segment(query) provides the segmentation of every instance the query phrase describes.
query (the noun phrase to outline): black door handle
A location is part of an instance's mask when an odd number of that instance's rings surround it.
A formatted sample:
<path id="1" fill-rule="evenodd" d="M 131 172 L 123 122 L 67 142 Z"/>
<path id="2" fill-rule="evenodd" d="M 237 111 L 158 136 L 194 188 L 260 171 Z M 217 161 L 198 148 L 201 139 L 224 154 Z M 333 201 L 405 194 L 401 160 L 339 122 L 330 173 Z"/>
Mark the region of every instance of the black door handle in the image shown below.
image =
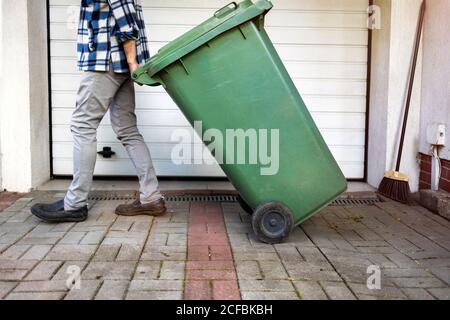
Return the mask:
<path id="1" fill-rule="evenodd" d="M 105 147 L 102 149 L 104 150 L 97 153 L 102 156 L 107 159 L 112 158 L 112 156 L 116 154 L 117 153 L 113 152 L 111 147 Z"/>

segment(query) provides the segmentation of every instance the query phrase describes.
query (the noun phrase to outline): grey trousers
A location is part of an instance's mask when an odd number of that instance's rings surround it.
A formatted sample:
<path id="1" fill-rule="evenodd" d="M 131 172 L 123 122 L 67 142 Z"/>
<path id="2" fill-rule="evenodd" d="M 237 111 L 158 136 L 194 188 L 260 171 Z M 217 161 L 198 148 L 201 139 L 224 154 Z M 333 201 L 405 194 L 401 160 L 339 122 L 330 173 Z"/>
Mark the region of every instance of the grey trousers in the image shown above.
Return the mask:
<path id="1" fill-rule="evenodd" d="M 74 178 L 65 198 L 66 210 L 73 210 L 86 206 L 88 197 L 92 184 L 97 155 L 97 129 L 108 110 L 110 111 L 111 125 L 116 135 L 126 149 L 136 169 L 140 184 L 140 201 L 144 204 L 152 202 L 161 197 L 158 184 L 149 150 L 137 128 L 137 121 L 135 111 L 135 98 L 134 83 L 128 74 L 116 74 L 111 67 L 109 72 L 84 72 L 77 97 L 76 109 L 73 114 L 71 124 L 71 129 L 74 139 L 73 159 L 74 171 Z"/>

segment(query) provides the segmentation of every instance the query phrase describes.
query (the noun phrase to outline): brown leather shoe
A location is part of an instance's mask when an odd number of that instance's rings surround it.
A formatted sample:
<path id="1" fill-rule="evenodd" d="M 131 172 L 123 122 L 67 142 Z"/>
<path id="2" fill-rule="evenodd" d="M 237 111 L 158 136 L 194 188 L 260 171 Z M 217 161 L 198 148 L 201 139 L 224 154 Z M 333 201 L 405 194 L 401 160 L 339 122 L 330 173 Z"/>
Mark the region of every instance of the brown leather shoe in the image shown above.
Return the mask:
<path id="1" fill-rule="evenodd" d="M 147 204 L 141 204 L 139 199 L 131 204 L 126 204 L 118 206 L 115 213 L 122 216 L 135 216 L 142 215 L 157 216 L 161 216 L 165 214 L 167 210 L 164 199 L 162 198 L 154 202 Z"/>

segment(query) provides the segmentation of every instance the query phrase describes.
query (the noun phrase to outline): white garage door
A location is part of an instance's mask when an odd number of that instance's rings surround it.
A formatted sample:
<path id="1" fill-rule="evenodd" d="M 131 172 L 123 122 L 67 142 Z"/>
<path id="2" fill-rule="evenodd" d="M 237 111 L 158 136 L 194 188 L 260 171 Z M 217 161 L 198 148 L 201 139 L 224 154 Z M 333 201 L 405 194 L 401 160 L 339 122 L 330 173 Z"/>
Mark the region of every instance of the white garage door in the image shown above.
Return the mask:
<path id="1" fill-rule="evenodd" d="M 268 31 L 306 103 L 347 178 L 359 179 L 364 177 L 365 124 L 368 32 L 366 26 L 368 0 L 273 0 L 275 8 L 267 17 Z M 80 0 L 50 0 L 51 67 L 52 93 L 53 166 L 55 175 L 70 175 L 72 171 L 72 139 L 69 127 L 69 122 L 75 103 L 76 92 L 81 74 L 76 69 L 76 29 L 73 22 L 77 20 Z M 169 159 L 174 144 L 171 140 L 171 132 L 182 127 L 190 128 L 187 121 L 168 96 L 161 88 L 151 88 L 137 87 L 137 109 L 140 129 L 150 147 L 158 176 L 224 176 L 218 165 L 176 165 Z M 143 0 L 152 55 L 168 42 L 209 17 L 218 8 L 230 2 L 229 0 Z M 113 159 L 105 159 L 99 157 L 95 175 L 118 176 L 134 175 L 134 169 L 124 150 L 117 141 L 106 117 L 98 132 L 99 150 L 104 146 L 110 146 L 117 154 Z"/>

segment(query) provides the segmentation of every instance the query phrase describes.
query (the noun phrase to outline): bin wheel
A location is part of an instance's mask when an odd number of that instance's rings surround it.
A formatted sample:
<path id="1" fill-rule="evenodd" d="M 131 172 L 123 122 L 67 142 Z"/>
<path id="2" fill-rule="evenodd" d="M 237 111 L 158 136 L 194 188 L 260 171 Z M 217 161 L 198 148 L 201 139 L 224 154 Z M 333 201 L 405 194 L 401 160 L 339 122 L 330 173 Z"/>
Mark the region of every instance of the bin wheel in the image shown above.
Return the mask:
<path id="1" fill-rule="evenodd" d="M 244 211 L 251 215 L 253 214 L 253 210 L 250 206 L 241 196 L 242 195 L 238 195 L 237 198 L 237 200 L 241 207 Z"/>
<path id="2" fill-rule="evenodd" d="M 275 244 L 283 242 L 290 234 L 294 226 L 294 218 L 289 208 L 282 204 L 277 202 L 268 202 L 258 207 L 255 211 L 252 218 L 252 226 L 255 233 L 259 240 L 268 244 Z"/>

